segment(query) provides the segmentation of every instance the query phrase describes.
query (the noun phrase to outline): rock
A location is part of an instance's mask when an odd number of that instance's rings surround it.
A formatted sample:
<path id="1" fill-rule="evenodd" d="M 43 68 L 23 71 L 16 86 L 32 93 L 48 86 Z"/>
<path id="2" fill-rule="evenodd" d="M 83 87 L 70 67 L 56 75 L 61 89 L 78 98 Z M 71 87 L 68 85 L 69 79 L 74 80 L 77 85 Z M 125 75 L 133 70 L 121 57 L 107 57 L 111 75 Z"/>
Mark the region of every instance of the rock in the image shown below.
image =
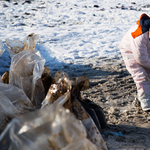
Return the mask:
<path id="1" fill-rule="evenodd" d="M 146 120 L 150 121 L 150 116 L 146 118 L 148 119 Z"/>
<path id="2" fill-rule="evenodd" d="M 25 12 L 24 14 L 26 15 L 30 15 L 30 13 Z"/>
<path id="3" fill-rule="evenodd" d="M 98 8 L 100 7 L 97 5 L 92 6 Z"/>
<path id="4" fill-rule="evenodd" d="M 114 108 L 113 106 L 111 107 L 110 108 L 108 111 L 109 114 L 114 115 L 118 115 L 120 111 L 118 108 Z"/>
<path id="5" fill-rule="evenodd" d="M 135 99 L 132 103 L 133 106 L 136 107 L 140 107 L 141 105 L 140 106 L 140 102 L 136 97 Z"/>
<path id="6" fill-rule="evenodd" d="M 134 2 L 130 3 L 133 4 L 137 4 Z"/>
<path id="7" fill-rule="evenodd" d="M 24 5 L 25 3 L 30 4 L 31 4 L 31 1 L 30 0 L 27 0 L 21 4 Z"/>
<path id="8" fill-rule="evenodd" d="M 3 7 L 8 7 L 8 5 L 4 4 Z"/>
<path id="9" fill-rule="evenodd" d="M 17 5 L 19 4 L 16 2 L 12 4 Z"/>

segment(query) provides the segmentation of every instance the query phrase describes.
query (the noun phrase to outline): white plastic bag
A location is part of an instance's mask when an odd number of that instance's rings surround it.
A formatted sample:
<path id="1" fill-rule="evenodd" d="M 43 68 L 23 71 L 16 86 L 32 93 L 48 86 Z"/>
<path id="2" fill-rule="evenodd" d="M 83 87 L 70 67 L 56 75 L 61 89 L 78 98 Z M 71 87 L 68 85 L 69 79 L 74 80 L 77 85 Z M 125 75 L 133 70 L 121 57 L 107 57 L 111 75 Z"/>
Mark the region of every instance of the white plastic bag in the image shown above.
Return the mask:
<path id="1" fill-rule="evenodd" d="M 25 38 L 24 43 L 24 50 L 26 50 L 28 52 L 35 52 L 35 47 L 36 43 L 39 38 L 40 37 L 36 34 L 32 33 L 30 34 Z"/>
<path id="2" fill-rule="evenodd" d="M 19 116 L 20 113 L 11 102 L 1 91 L 0 94 L 0 133 L 3 131 L 6 126 L 11 120 L 13 118 L 17 116 Z"/>
<path id="3" fill-rule="evenodd" d="M 18 53 L 24 50 L 24 43 L 22 41 L 18 40 L 16 40 L 6 39 L 6 46 L 7 46 L 9 51 L 10 57 L 13 57 L 13 55 Z"/>
<path id="4" fill-rule="evenodd" d="M 0 84 L 0 132 L 2 132 L 2 131 L 12 118 L 13 118 L 20 115 L 21 114 L 28 112 L 27 109 L 33 108 L 33 106 L 31 102 L 26 95 L 22 90 L 12 85 L 1 83 Z"/>
<path id="5" fill-rule="evenodd" d="M 84 127 L 81 122 L 74 117 L 70 112 L 59 105 L 52 104 L 52 105 L 47 107 L 47 108 L 36 111 L 18 119 L 13 119 L 11 123 L 10 123 L 0 137 L 0 144 L 1 150 L 9 149 L 10 150 L 36 150 L 40 149 L 45 150 L 97 150 L 97 147 L 86 138 L 86 132 Z"/>
<path id="6" fill-rule="evenodd" d="M 15 107 L 19 112 L 24 113 L 26 112 L 26 109 L 24 108 L 33 108 L 33 106 L 31 102 L 24 92 L 23 91 L 22 89 L 18 88 L 15 86 L 8 84 L 6 84 L 0 83 L 0 90 L 3 94 L 4 95 L 6 96 Z"/>
<path id="7" fill-rule="evenodd" d="M 29 34 L 23 41 L 17 40 L 6 39 L 6 45 L 8 48 L 11 59 L 14 55 L 23 51 L 30 52 L 30 53 L 33 52 L 31 53 L 35 52 L 35 47 L 37 39 L 38 41 L 39 36 L 37 34 L 31 33 L 33 34 Z"/>
<path id="8" fill-rule="evenodd" d="M 41 106 L 41 103 L 44 99 L 45 98 L 45 94 L 44 87 L 42 82 L 41 77 L 42 74 L 44 69 L 45 59 L 41 56 L 39 52 L 33 53 L 28 53 L 24 51 L 14 55 L 12 58 L 11 63 L 9 75 L 9 84 L 14 85 L 22 89 L 34 105 L 38 108 L 42 107 Z"/>
<path id="9" fill-rule="evenodd" d="M 38 51 L 35 50 L 35 48 L 36 42 L 39 37 L 39 36 L 33 33 L 27 36 L 23 42 L 22 42 L 18 40 L 11 40 L 7 39 L 6 41 L 6 45 L 7 45 L 10 51 L 11 55 L 11 64 L 9 74 L 9 84 L 14 85 L 22 89 L 34 105 L 38 108 L 42 107 L 41 106 L 41 102 L 44 100 L 45 96 L 45 93 L 43 84 L 41 78 L 44 68 L 45 60 Z"/>

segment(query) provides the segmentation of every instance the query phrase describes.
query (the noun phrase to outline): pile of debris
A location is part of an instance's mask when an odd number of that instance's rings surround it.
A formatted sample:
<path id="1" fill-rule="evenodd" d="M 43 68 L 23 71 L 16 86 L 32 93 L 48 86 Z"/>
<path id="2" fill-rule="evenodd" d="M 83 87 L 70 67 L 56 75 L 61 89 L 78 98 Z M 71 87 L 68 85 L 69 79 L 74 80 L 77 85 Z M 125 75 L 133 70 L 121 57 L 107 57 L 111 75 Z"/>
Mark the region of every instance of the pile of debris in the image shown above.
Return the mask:
<path id="1" fill-rule="evenodd" d="M 105 117 L 100 106 L 87 99 L 81 99 L 80 91 L 86 90 L 89 86 L 89 78 L 84 76 L 73 78 L 71 80 L 65 72 L 61 71 L 56 72 L 55 76 L 52 78 L 49 67 L 45 66 L 45 59 L 41 56 L 40 52 L 35 50 L 36 41 L 39 38 L 38 35 L 32 33 L 26 37 L 24 41 L 7 39 L 6 44 L 9 50 L 11 61 L 10 70 L 4 73 L 0 81 L 0 99 L 1 97 L 0 106 L 0 144 L 1 150 L 24 150 L 28 149 L 32 150 L 36 149 L 49 150 L 77 150 L 81 149 L 88 150 L 107 150 L 107 147 L 101 135 L 101 129 L 106 127 Z M 4 51 L 4 50 L 1 42 L 0 56 Z"/>

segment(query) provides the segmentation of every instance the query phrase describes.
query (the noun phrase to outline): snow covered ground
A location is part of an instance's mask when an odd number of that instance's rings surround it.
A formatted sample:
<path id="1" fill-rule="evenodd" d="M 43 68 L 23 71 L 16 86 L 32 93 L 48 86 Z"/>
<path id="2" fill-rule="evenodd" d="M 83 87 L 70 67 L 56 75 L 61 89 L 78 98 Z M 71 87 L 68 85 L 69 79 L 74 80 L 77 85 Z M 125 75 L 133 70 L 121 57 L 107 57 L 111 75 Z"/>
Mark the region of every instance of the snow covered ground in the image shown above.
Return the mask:
<path id="1" fill-rule="evenodd" d="M 31 1 L 27 0 L 9 1 L 11 2 L 4 1 L 0 1 L 0 40 L 2 40 L 4 44 L 5 51 L 0 58 L 0 76 L 7 70 L 9 70 L 10 63 L 10 59 L 7 47 L 6 48 L 5 42 L 7 38 L 12 39 L 19 39 L 23 40 L 28 34 L 33 33 L 38 34 L 40 38 L 37 42 L 36 49 L 40 51 L 40 52 L 46 60 L 46 65 L 50 67 L 52 74 L 59 70 L 65 70 L 73 73 L 78 71 L 83 72 L 82 76 L 86 70 L 85 68 L 98 66 L 101 59 L 105 57 L 109 58 L 113 58 L 120 55 L 118 47 L 121 40 L 123 36 L 130 27 L 136 23 L 142 13 L 146 13 L 150 16 L 150 4 L 149 0 L 72 0 L 37 0 Z"/>

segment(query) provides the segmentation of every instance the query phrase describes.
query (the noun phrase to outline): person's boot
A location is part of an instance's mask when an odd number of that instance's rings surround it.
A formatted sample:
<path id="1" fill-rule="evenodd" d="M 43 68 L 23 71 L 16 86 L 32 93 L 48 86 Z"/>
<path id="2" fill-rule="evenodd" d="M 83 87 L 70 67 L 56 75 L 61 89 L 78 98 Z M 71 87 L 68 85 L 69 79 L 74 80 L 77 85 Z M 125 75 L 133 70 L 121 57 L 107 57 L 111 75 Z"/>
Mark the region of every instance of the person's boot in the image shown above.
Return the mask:
<path id="1" fill-rule="evenodd" d="M 142 110 L 145 111 L 150 111 L 150 95 L 145 94 L 143 95 L 138 97 L 139 101 L 140 101 Z"/>

